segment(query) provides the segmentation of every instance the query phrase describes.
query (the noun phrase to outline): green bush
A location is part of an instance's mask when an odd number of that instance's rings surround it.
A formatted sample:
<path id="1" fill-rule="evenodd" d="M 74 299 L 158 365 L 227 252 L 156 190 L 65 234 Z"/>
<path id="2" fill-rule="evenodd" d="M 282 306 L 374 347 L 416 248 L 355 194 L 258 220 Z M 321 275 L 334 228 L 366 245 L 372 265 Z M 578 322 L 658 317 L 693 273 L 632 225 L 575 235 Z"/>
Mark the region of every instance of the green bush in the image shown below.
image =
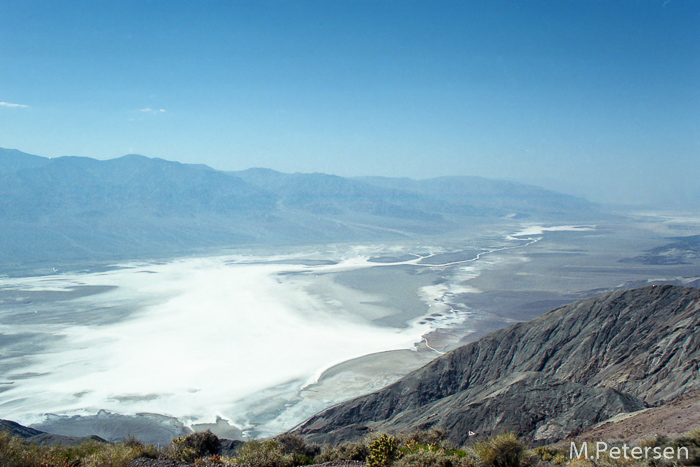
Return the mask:
<path id="1" fill-rule="evenodd" d="M 369 445 L 369 449 L 370 453 L 366 460 L 368 467 L 390 467 L 399 454 L 397 438 L 383 434 Z"/>
<path id="2" fill-rule="evenodd" d="M 473 447 L 474 452 L 482 464 L 488 467 L 520 467 L 525 459 L 526 445 L 513 433 L 508 432 L 500 434 L 485 441 L 477 442 Z"/>

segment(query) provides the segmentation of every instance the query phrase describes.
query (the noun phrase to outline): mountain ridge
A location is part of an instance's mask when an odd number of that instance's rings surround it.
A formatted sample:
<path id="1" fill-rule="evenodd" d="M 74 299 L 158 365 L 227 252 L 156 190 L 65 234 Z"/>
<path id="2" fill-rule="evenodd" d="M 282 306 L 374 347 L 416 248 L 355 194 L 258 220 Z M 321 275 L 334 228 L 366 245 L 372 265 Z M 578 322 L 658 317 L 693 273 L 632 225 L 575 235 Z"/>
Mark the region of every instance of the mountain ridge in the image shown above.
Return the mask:
<path id="1" fill-rule="evenodd" d="M 700 324 L 700 290 L 675 286 L 650 286 L 645 288 L 612 292 L 555 309 L 526 323 L 519 323 L 494 332 L 444 355 L 380 391 L 340 404 L 315 416 L 293 431 L 319 442 L 354 439 L 370 431 L 401 431 L 439 426 L 447 430 L 451 440 L 463 444 L 471 431 L 483 436 L 510 429 L 536 443 L 557 441 L 622 412 L 632 412 L 669 401 L 685 392 L 700 388 L 700 337 L 693 332 Z"/>
<path id="2" fill-rule="evenodd" d="M 0 263 L 26 263 L 68 260 L 98 260 L 189 252 L 202 248 L 268 244 L 305 244 L 322 242 L 383 240 L 449 233 L 462 227 L 491 222 L 501 222 L 514 216 L 556 221 L 569 220 L 574 216 L 599 215 L 592 203 L 578 198 L 572 207 L 568 195 L 553 194 L 548 198 L 541 197 L 542 189 L 506 182 L 490 181 L 482 197 L 462 198 L 458 193 L 449 200 L 431 194 L 432 186 L 443 182 L 430 180 L 408 182 L 401 179 L 389 187 L 329 174 L 286 174 L 268 169 L 253 169 L 237 172 L 223 172 L 201 164 L 187 164 L 132 154 L 104 161 L 90 158 L 69 156 L 45 158 L 14 150 L 0 149 L 0 255 Z M 516 191 L 519 195 L 494 197 L 498 185 L 505 194 Z M 465 189 L 466 180 L 456 184 Z"/>

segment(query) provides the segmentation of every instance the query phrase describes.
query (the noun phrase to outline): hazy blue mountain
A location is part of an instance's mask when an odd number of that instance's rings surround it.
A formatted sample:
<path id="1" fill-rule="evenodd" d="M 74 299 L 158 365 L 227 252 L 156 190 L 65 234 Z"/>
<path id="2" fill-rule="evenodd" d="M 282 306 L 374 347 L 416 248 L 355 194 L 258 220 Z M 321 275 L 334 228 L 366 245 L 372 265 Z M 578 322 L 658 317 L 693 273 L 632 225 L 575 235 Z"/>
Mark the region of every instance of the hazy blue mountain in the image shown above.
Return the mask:
<path id="1" fill-rule="evenodd" d="M 589 213 L 597 211 L 595 205 L 581 198 L 556 192 L 538 187 L 509 181 L 492 180 L 473 176 L 447 176 L 423 180 L 414 180 L 406 178 L 360 177 L 355 179 L 376 186 L 403 190 L 433 197 L 456 206 L 464 205 L 477 206 L 483 210 L 490 210 L 494 213 L 531 213 L 555 215 L 569 215 L 573 213 Z"/>
<path id="2" fill-rule="evenodd" d="M 262 234 L 258 224 L 268 218 L 276 209 L 277 197 L 250 185 L 238 178 L 200 165 L 190 165 L 133 155 L 107 161 L 100 161 L 88 158 L 64 157 L 49 159 L 13 153 L 1 152 L 0 165 L 6 169 L 0 174 L 0 261 L 21 262 L 130 257 L 190 250 L 194 248 L 255 242 Z"/>
<path id="3" fill-rule="evenodd" d="M 440 204 L 436 199 L 405 191 L 380 187 L 333 175 L 318 173 L 304 173 L 286 174 L 267 169 L 256 168 L 232 173 L 259 188 L 275 193 L 280 196 L 282 205 L 288 209 L 303 210 L 322 215 L 342 215 L 348 213 L 358 213 L 389 217 L 429 221 L 444 220 L 440 214 Z"/>
<path id="4" fill-rule="evenodd" d="M 259 168 L 238 172 L 221 172 L 204 165 L 192 165 L 136 155 L 129 155 L 106 161 L 77 157 L 46 158 L 0 148 L 0 265 L 63 260 L 89 260 L 175 254 L 201 248 L 257 244 L 291 244 L 337 241 L 370 241 L 422 234 L 442 234 L 464 226 L 516 216 L 528 216 L 538 220 L 565 218 L 595 211 L 594 206 L 580 199 L 529 186 L 468 177 L 449 177 L 427 180 L 371 178 L 351 179 L 321 173 L 289 174 Z"/>
<path id="5" fill-rule="evenodd" d="M 38 220 L 69 215 L 81 217 L 90 216 L 110 216 L 116 213 L 128 213 L 138 216 L 146 215 L 184 217 L 203 212 L 256 214 L 269 212 L 275 208 L 276 197 L 249 185 L 237 178 L 202 166 L 191 166 L 159 159 L 150 159 L 142 156 L 131 155 L 103 162 L 88 158 L 66 157 L 52 159 L 44 164 L 27 167 L 6 174 L 2 179 L 3 196 L 0 200 L 0 211 L 5 217 Z"/>
<path id="6" fill-rule="evenodd" d="M 13 149 L 0 148 L 0 175 L 8 173 L 13 173 L 24 168 L 28 168 L 39 167 L 48 163 L 50 159 L 32 155 Z"/>

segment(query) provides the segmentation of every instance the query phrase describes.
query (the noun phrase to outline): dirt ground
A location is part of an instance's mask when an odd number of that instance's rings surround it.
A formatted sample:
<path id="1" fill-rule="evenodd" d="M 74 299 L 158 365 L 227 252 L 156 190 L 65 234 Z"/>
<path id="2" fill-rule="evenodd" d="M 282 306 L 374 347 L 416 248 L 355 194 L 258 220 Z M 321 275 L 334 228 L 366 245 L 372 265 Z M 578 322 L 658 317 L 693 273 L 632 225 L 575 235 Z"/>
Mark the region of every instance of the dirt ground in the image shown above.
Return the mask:
<path id="1" fill-rule="evenodd" d="M 658 436 L 666 436 L 671 438 L 678 437 L 687 432 L 696 429 L 700 429 L 700 391 L 692 391 L 664 405 L 629 414 L 622 414 L 588 429 L 573 439 L 565 440 L 567 445 L 572 441 L 577 442 L 590 441 L 588 442 L 623 440 L 629 443 L 635 443 L 648 439 L 652 439 Z"/>

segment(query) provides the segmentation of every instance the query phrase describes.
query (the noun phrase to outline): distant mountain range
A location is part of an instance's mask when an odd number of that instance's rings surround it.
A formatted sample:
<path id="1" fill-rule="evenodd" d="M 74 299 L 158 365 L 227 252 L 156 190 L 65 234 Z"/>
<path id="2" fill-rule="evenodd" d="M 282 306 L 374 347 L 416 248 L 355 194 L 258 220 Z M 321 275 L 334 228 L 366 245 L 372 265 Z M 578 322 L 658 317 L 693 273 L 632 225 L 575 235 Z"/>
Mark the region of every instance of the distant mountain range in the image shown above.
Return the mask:
<path id="1" fill-rule="evenodd" d="M 324 174 L 286 174 L 267 169 L 251 169 L 239 172 L 222 172 L 203 165 L 192 165 L 135 155 L 105 161 L 76 157 L 46 158 L 0 148 L 0 264 L 133 257 L 191 251 L 197 248 L 265 244 L 291 244 L 336 241 L 357 241 L 396 238 L 407 235 L 444 233 L 468 224 L 491 222 L 505 217 L 559 220 L 594 216 L 598 210 L 595 205 L 579 198 L 521 184 L 470 177 L 445 177 L 426 180 L 397 179 L 373 177 L 347 178 Z"/>
<path id="2" fill-rule="evenodd" d="M 373 431 L 388 432 L 443 427 L 452 441 L 459 445 L 464 443 L 472 432 L 481 437 L 507 430 L 513 431 L 535 443 L 550 443 L 579 434 L 588 428 L 618 414 L 662 405 L 700 388 L 700 290 L 675 286 L 652 286 L 626 291 L 616 291 L 561 307 L 525 323 L 519 323 L 487 335 L 479 340 L 456 349 L 379 391 L 335 406 L 313 417 L 294 431 L 316 442 L 336 442 L 354 439 Z"/>

